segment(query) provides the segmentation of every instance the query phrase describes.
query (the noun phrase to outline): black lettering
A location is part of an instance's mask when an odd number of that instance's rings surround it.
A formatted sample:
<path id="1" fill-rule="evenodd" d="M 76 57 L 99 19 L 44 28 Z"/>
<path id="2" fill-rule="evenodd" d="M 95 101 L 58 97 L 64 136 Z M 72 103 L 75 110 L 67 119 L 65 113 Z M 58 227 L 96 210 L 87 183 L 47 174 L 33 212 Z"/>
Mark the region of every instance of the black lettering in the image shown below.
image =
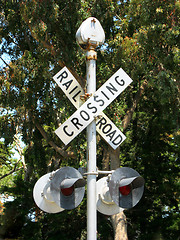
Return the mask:
<path id="1" fill-rule="evenodd" d="M 70 136 L 69 137 L 73 135 L 75 133 L 73 131 L 70 133 L 67 132 L 66 129 L 68 126 L 67 125 L 63 127 L 63 129 L 66 135 Z"/>
<path id="2" fill-rule="evenodd" d="M 111 84 L 113 83 L 110 83 L 111 87 L 110 86 L 106 86 L 106 87 L 114 96 L 114 92 L 113 91 L 117 92 L 117 89 Z"/>
<path id="3" fill-rule="evenodd" d="M 104 101 L 101 99 L 97 100 L 99 99 L 96 99 L 100 97 L 96 95 L 94 97 L 94 101 L 96 102 L 100 102 L 102 103 L 98 106 L 103 106 L 104 105 Z"/>
<path id="4" fill-rule="evenodd" d="M 71 121 L 75 127 L 79 130 L 80 128 L 79 129 L 79 125 L 80 127 L 83 126 L 79 121 L 79 119 L 77 118 L 73 118 Z"/>
<path id="5" fill-rule="evenodd" d="M 71 94 L 76 88 L 77 90 L 78 86 L 76 86 L 68 93 Z"/>
<path id="6" fill-rule="evenodd" d="M 91 112 L 94 113 L 98 112 L 97 111 L 97 108 L 95 106 L 91 106 L 90 108 L 91 103 L 88 103 L 87 106 L 88 109 L 93 109 L 95 110 Z"/>
<path id="7" fill-rule="evenodd" d="M 80 92 L 81 94 L 81 90 L 77 92 L 72 98 L 75 102 L 78 100 L 74 99 L 77 97 L 75 96 L 78 96 Z"/>
<path id="8" fill-rule="evenodd" d="M 116 79 L 120 77 L 118 76 L 117 76 L 116 75 L 115 80 L 117 83 L 118 84 L 121 86 L 122 86 L 126 83 L 125 82 L 123 79 L 119 80 L 123 83 L 121 83 Z"/>
<path id="9" fill-rule="evenodd" d="M 66 91 L 67 91 L 71 84 L 73 80 L 71 80 L 67 81 L 68 82 L 61 84 L 66 87 Z"/>
<path id="10" fill-rule="evenodd" d="M 104 134 L 106 134 L 111 131 L 112 127 L 111 124 L 108 124 L 104 126 L 102 130 Z"/>
<path id="11" fill-rule="evenodd" d="M 102 91 L 101 92 L 109 101 L 109 97 Z"/>
<path id="12" fill-rule="evenodd" d="M 96 126 L 100 125 L 99 128 L 100 130 L 103 124 L 104 125 L 105 125 L 107 121 L 106 120 L 104 117 L 102 118 L 97 122 Z"/>
<path id="13" fill-rule="evenodd" d="M 118 145 L 122 140 L 122 136 L 120 134 L 111 142 L 115 145 Z M 118 143 L 116 140 L 119 138 Z"/>
<path id="14" fill-rule="evenodd" d="M 81 113 L 80 114 L 82 118 L 86 121 L 88 121 L 90 118 L 89 114 L 85 111 L 83 110 L 79 112 Z"/>
<path id="15" fill-rule="evenodd" d="M 105 136 L 110 137 L 110 140 L 111 142 L 116 132 L 116 130 L 113 131 Z"/>
<path id="16" fill-rule="evenodd" d="M 60 74 L 57 78 L 58 80 L 60 77 L 60 84 L 62 81 L 62 79 L 64 79 L 68 77 L 68 74 L 65 70 L 64 72 Z"/>

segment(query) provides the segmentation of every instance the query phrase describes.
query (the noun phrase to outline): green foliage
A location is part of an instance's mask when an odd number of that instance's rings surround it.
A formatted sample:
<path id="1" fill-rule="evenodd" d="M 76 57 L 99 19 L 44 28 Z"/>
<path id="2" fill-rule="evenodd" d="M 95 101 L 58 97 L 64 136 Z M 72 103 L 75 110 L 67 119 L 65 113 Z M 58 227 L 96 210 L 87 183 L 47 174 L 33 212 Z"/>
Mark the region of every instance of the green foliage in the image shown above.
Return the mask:
<path id="1" fill-rule="evenodd" d="M 8 146 L 7 145 L 4 141 L 0 141 L 0 165 L 1 169 L 0 178 L 0 187 L 3 186 L 9 186 L 13 185 L 13 177 L 11 175 L 7 175 L 6 178 L 4 178 L 2 177 L 8 173 L 8 172 L 12 171 L 15 165 L 17 165 L 17 159 L 13 158 L 12 159 L 14 152 L 13 154 L 12 147 Z"/>
<path id="2" fill-rule="evenodd" d="M 86 147 L 85 130 L 78 136 L 66 148 L 54 133 L 55 129 L 76 110 L 51 78 L 65 65 L 80 76 L 79 80 L 85 87 L 85 55 L 76 42 L 75 37 L 76 32 L 83 20 L 90 16 L 96 17 L 101 23 L 105 31 L 106 37 L 105 44 L 97 49 L 98 54 L 97 67 L 97 89 L 121 66 L 128 73 L 133 80 L 132 84 L 104 111 L 122 132 L 124 117 L 131 107 L 136 105 L 131 121 L 125 131 L 127 139 L 121 146 L 120 153 L 120 165 L 135 168 L 146 180 L 144 197 L 135 208 L 126 212 L 128 223 L 128 233 L 129 239 L 164 239 L 173 240 L 178 239 L 179 223 L 179 158 L 180 151 L 179 108 L 179 75 L 180 57 L 179 18 L 180 6 L 179 1 L 171 0 L 129 0 L 115 1 L 109 0 L 89 1 L 72 0 L 64 1 L 60 0 L 8 1 L 2 0 L 0 4 L 0 52 L 2 60 L 7 55 L 11 57 L 11 62 L 4 65 L 0 73 L 0 139 L 4 139 L 0 144 L 1 176 L 11 171 L 17 162 L 10 154 L 17 128 L 22 135 L 22 140 L 26 146 L 22 154 L 26 167 L 10 175 L 6 184 L 7 177 L 1 180 L 1 187 L 0 192 L 14 197 L 14 201 L 5 203 L 5 209 L 1 216 L 0 235 L 5 238 L 16 239 L 86 239 L 86 197 L 78 208 L 57 214 L 50 214 L 44 213 L 38 209 L 33 200 L 32 193 L 35 182 L 45 173 L 67 165 L 75 167 L 86 166 Z M 98 215 L 98 239 L 112 239 L 113 234 L 112 227 L 108 218 Z M 101 170 L 103 164 L 102 160 L 107 144 L 102 140 L 98 140 L 97 153 L 98 166 Z M 48 142 L 53 142 L 61 149 L 73 152 L 76 158 L 63 158 Z M 46 136 L 41 133 L 39 126 L 45 130 Z M 146 82 L 144 90 L 139 94 L 140 89 Z M 21 160 L 18 166 L 24 166 Z"/>

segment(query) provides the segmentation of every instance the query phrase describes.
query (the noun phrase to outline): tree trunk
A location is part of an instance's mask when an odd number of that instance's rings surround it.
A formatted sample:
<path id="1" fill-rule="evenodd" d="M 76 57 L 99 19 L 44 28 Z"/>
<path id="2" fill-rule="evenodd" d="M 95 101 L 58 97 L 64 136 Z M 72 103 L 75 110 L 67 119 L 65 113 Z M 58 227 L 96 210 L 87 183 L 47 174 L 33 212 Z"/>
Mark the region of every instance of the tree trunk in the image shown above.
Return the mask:
<path id="1" fill-rule="evenodd" d="M 122 211 L 121 213 L 111 216 L 111 220 L 114 231 L 114 240 L 128 240 L 127 233 L 126 216 L 125 215 Z M 103 169 L 105 170 L 109 170 L 109 165 L 112 171 L 120 167 L 120 161 L 119 157 L 120 151 L 120 147 L 119 147 L 115 150 L 114 150 L 110 147 L 108 147 L 108 150 L 104 149 L 103 160 Z"/>
<path id="2" fill-rule="evenodd" d="M 122 211 L 121 213 L 114 215 L 111 216 L 111 219 L 114 230 L 114 240 L 128 240 L 127 233 L 127 226 L 126 217 L 124 213 Z"/>
<path id="3" fill-rule="evenodd" d="M 126 217 L 124 213 L 122 211 L 121 213 L 111 216 L 111 219 L 114 230 L 114 236 L 115 234 L 114 240 L 126 240 L 128 239 L 127 234 L 127 228 Z M 132 103 L 132 105 L 124 117 L 123 121 L 123 130 L 125 131 L 129 124 L 132 118 L 132 116 L 148 84 L 147 80 L 145 80 L 140 87 Z M 106 166 L 109 158 L 110 162 L 110 166 L 111 170 L 115 170 L 120 167 L 120 161 L 119 157 L 120 153 L 120 147 L 119 147 L 115 150 L 113 150 L 110 146 L 108 150 L 109 154 L 107 154 L 108 158 L 106 161 Z"/>
<path id="4" fill-rule="evenodd" d="M 120 148 L 119 146 L 116 150 L 112 149 L 109 145 L 109 150 L 108 148 L 109 154 L 111 156 L 109 156 L 111 163 L 110 161 L 110 166 L 111 170 L 115 170 L 120 167 L 120 161 L 119 157 L 120 153 Z"/>

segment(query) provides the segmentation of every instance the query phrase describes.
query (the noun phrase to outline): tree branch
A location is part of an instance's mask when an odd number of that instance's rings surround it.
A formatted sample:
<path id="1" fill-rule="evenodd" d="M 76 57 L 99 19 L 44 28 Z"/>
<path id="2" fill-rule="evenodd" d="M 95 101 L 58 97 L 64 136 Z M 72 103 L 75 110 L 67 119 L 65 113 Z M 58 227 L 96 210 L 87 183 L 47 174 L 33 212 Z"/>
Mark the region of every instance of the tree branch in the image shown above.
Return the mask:
<path id="1" fill-rule="evenodd" d="M 5 65 L 11 69 L 12 69 L 10 65 L 6 63 L 6 62 L 0 55 L 0 59 L 4 62 Z"/>
<path id="2" fill-rule="evenodd" d="M 36 32 L 35 30 L 34 32 L 32 25 L 31 27 L 31 23 L 28 18 L 25 12 L 24 10 L 23 12 L 23 5 L 24 4 L 20 3 L 21 9 L 22 14 L 25 22 L 28 26 L 31 33 L 31 35 L 37 42 L 41 43 L 43 47 L 49 50 L 49 52 L 53 55 L 51 56 L 57 57 L 57 52 L 55 48 L 52 43 L 49 43 L 51 42 L 46 39 L 48 38 L 46 38 L 43 40 L 39 38 L 37 33 Z M 72 71 L 71 72 L 75 77 L 81 85 L 82 86 L 86 85 L 85 84 L 85 82 L 83 78 L 77 75 L 77 74 L 73 68 L 72 68 L 68 70 Z M 58 62 L 59 66 L 63 68 L 65 66 L 65 62 L 61 60 L 58 60 Z"/>
<path id="3" fill-rule="evenodd" d="M 31 33 L 31 36 L 38 42 L 42 44 L 44 48 L 48 49 L 53 56 L 56 56 L 56 51 L 53 45 L 45 39 L 46 40 L 40 40 L 36 32 L 37 31 L 34 31 L 31 25 L 31 22 L 29 20 L 27 15 L 23 9 L 23 7 L 24 3 L 20 3 L 21 12 L 24 20 L 27 25 L 28 26 Z M 63 67 L 66 65 L 63 62 L 59 60 L 58 62 L 61 67 Z"/>
<path id="4" fill-rule="evenodd" d="M 74 152 L 70 151 L 65 151 L 59 147 L 51 140 L 49 138 L 47 135 L 47 134 L 41 125 L 36 121 L 37 122 L 34 122 L 35 125 L 40 132 L 41 134 L 49 145 L 55 149 L 55 151 L 61 155 L 66 158 L 71 157 L 71 158 L 75 158 L 75 156 Z"/>
<path id="5" fill-rule="evenodd" d="M 1 180 L 6 177 L 17 171 L 21 170 L 23 167 L 21 167 L 17 169 L 16 169 L 18 164 L 20 160 L 15 164 L 15 165 L 13 169 L 8 173 L 7 173 L 0 177 L 0 181 Z"/>
<path id="6" fill-rule="evenodd" d="M 128 126 L 132 118 L 132 116 L 137 106 L 137 105 L 139 102 L 144 91 L 145 91 L 145 87 L 146 88 L 148 83 L 146 79 L 142 84 L 133 101 L 133 103 L 131 107 L 127 112 L 122 122 L 123 126 L 123 130 L 127 130 L 126 129 Z"/>

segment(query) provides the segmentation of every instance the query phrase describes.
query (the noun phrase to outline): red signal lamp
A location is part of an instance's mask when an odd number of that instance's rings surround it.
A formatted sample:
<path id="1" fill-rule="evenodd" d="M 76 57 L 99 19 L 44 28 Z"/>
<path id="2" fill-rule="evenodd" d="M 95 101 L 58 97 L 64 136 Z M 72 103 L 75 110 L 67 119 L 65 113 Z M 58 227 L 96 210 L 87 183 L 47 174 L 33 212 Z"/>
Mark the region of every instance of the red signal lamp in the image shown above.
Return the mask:
<path id="1" fill-rule="evenodd" d="M 126 196 L 130 194 L 131 192 L 131 185 L 130 184 L 128 185 L 124 185 L 126 186 L 119 187 L 119 191 L 122 195 Z"/>
<path id="2" fill-rule="evenodd" d="M 144 182 L 145 182 L 143 177 L 141 177 L 137 171 L 131 168 L 126 167 L 122 167 L 117 169 L 113 172 L 109 181 L 109 190 L 111 197 L 115 204 L 121 208 L 128 209 L 133 207 L 138 203 L 141 198 L 143 194 L 144 188 Z"/>
<path id="3" fill-rule="evenodd" d="M 72 187 L 66 188 L 61 188 L 61 191 L 64 196 L 68 196 L 72 195 L 72 194 L 74 191 L 74 185 L 70 186 Z"/>

